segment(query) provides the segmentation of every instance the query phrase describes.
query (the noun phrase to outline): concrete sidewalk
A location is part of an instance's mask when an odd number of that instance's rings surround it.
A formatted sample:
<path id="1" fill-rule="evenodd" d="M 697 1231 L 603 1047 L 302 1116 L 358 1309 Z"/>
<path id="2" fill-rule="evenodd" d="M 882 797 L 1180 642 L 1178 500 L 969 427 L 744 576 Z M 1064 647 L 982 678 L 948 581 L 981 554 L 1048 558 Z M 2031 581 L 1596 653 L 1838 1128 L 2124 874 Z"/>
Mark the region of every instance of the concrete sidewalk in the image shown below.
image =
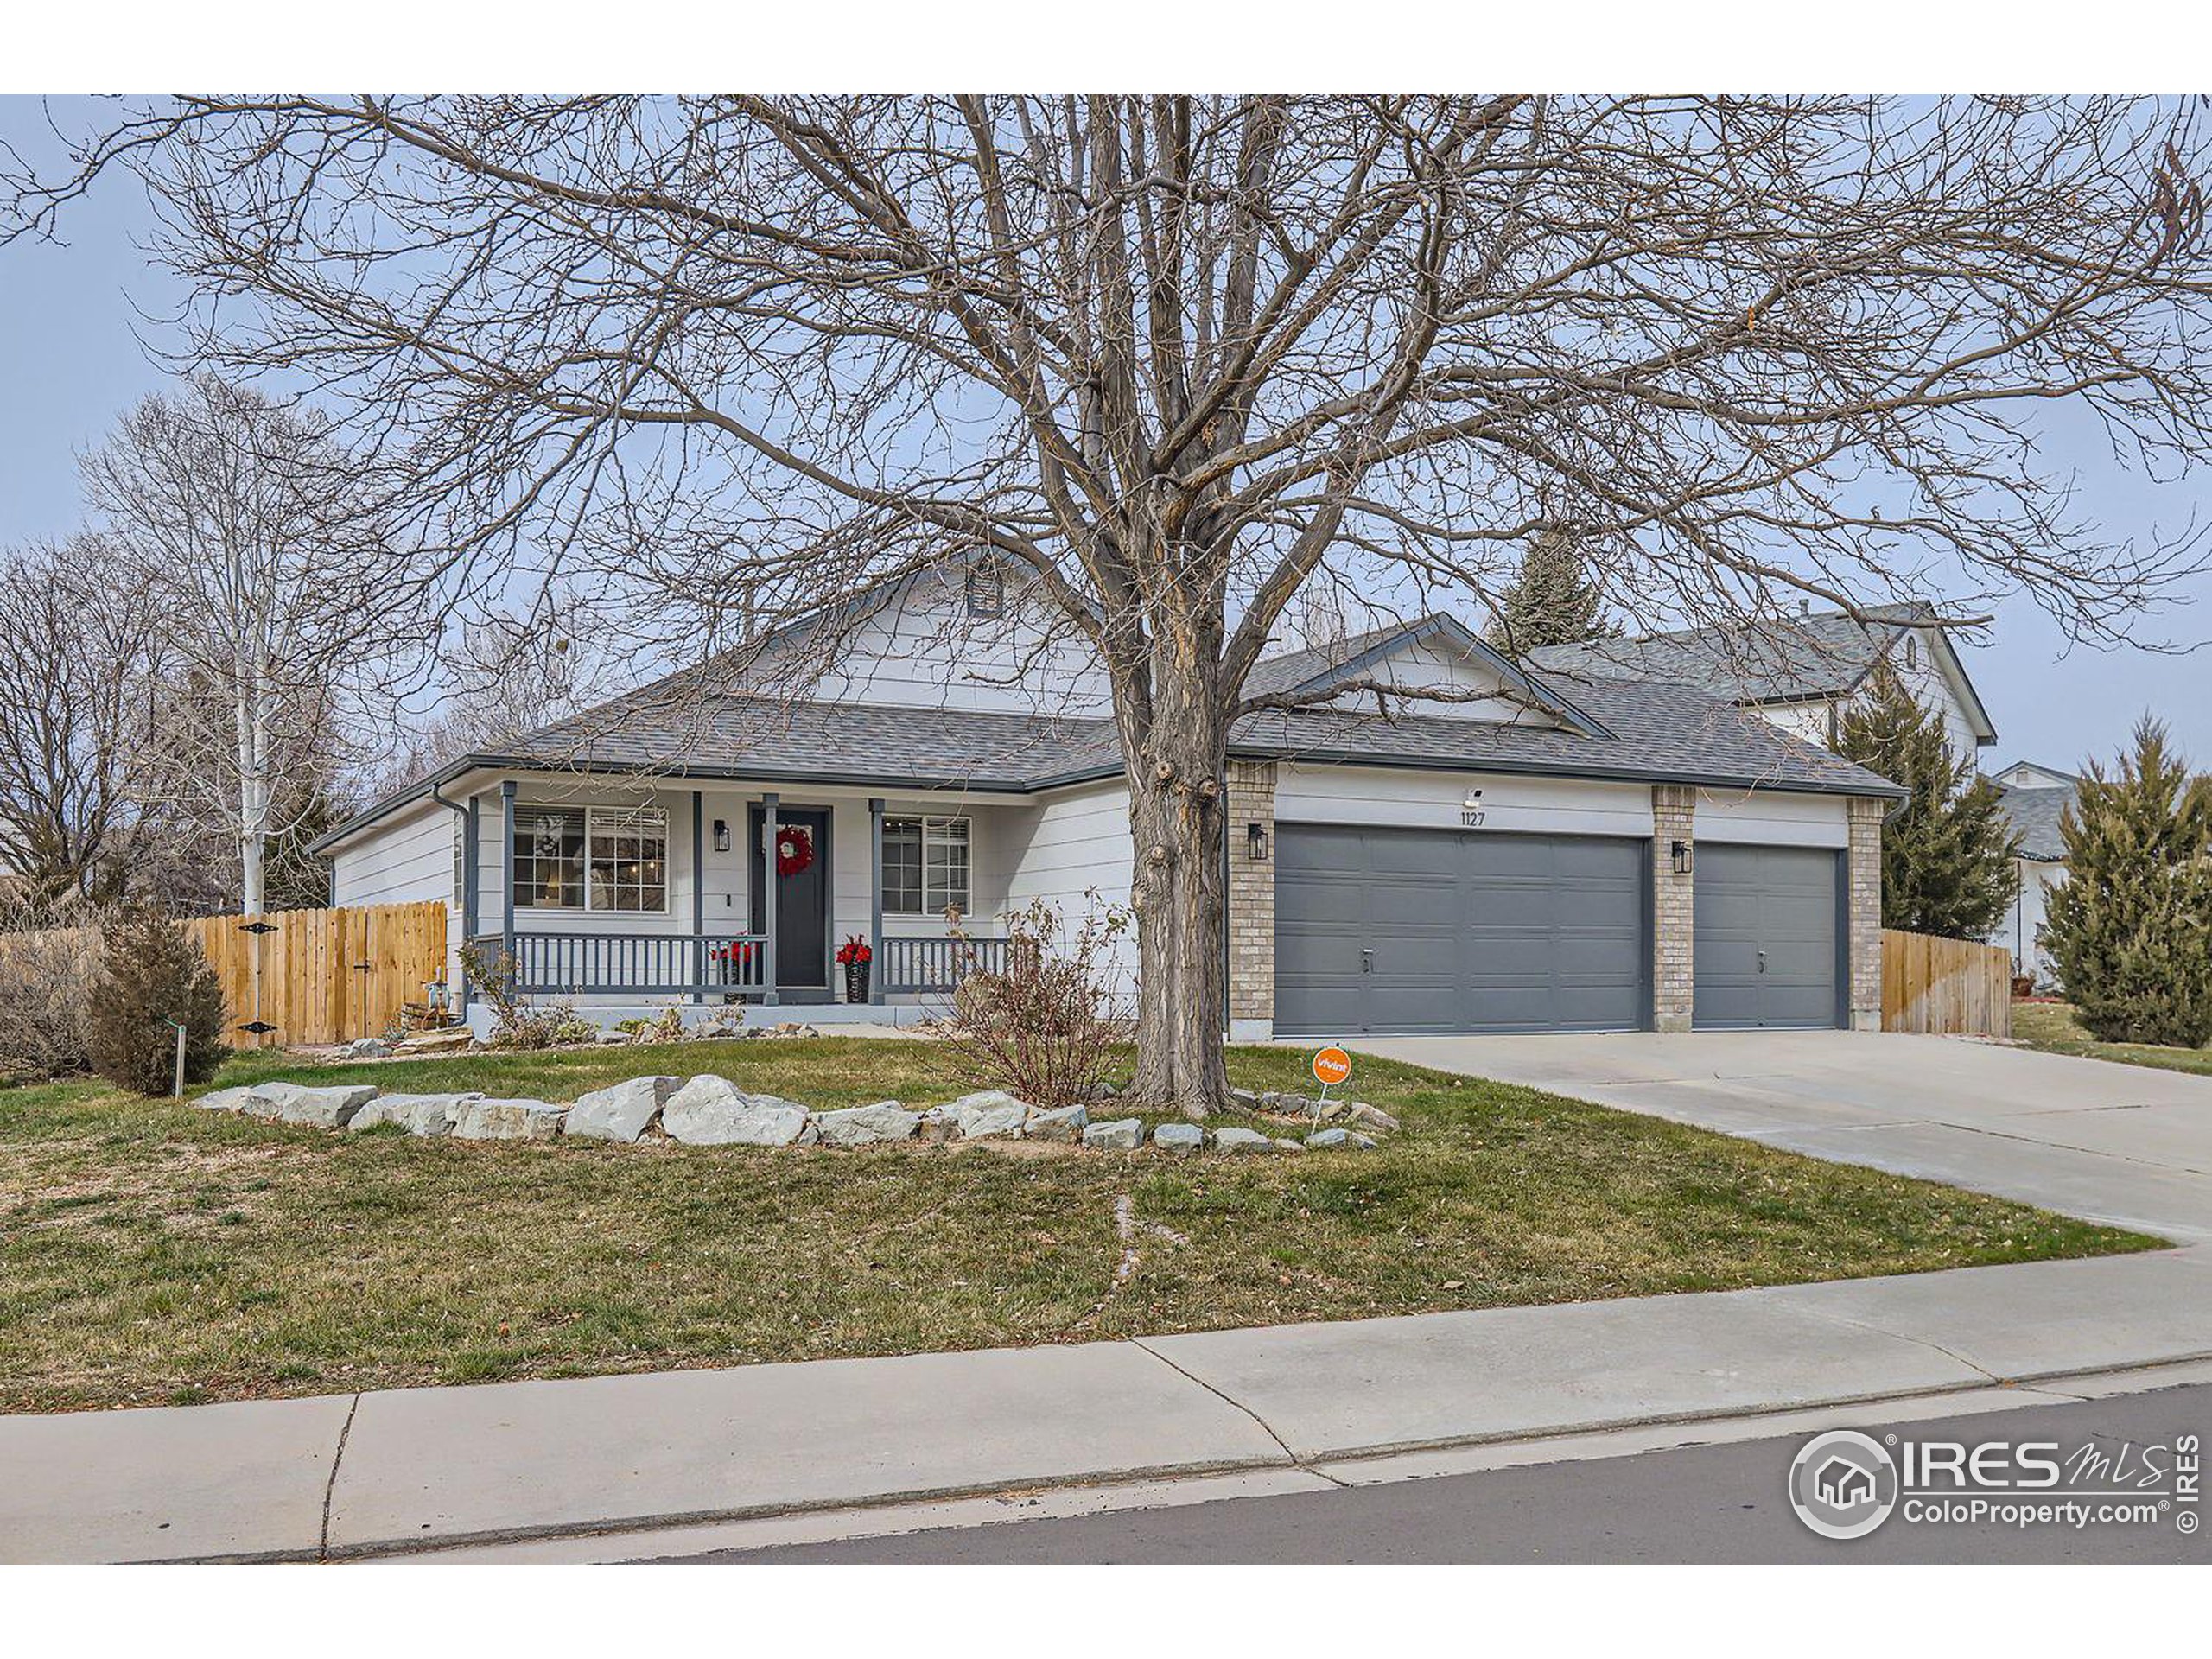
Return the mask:
<path id="1" fill-rule="evenodd" d="M 1199 1334 L 1121 1343 L 420 1390 L 203 1407 L 0 1419 L 0 1561 L 353 1558 L 497 1540 L 557 1537 L 937 1497 L 1312 1465 L 1384 1452 L 1926 1395 L 2212 1357 L 2212 1251 L 2192 1250 L 1724 1293 Z"/>

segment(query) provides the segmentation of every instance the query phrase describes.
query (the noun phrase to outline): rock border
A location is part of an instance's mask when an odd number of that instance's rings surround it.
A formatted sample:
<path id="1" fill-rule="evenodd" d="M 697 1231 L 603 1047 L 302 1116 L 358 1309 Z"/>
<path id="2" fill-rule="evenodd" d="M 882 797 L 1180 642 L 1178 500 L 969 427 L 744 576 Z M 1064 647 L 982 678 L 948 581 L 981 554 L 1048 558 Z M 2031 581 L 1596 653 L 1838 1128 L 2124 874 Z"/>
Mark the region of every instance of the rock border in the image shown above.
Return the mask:
<path id="1" fill-rule="evenodd" d="M 1350 1123 L 1395 1130 L 1397 1120 L 1363 1103 L 1338 1103 L 1339 1122 L 1299 1137 L 1274 1136 L 1239 1124 L 1209 1131 L 1195 1122 L 1163 1122 L 1147 1135 L 1136 1116 L 1094 1122 L 1086 1105 L 1038 1108 L 1001 1090 L 981 1090 L 916 1112 L 893 1101 L 818 1111 L 778 1096 L 751 1093 L 716 1073 L 683 1078 L 656 1075 L 630 1078 L 588 1093 L 571 1103 L 489 1096 L 480 1091 L 385 1094 L 371 1084 L 308 1086 L 279 1080 L 221 1090 L 190 1103 L 203 1109 L 352 1133 L 394 1125 L 416 1137 L 483 1141 L 579 1139 L 606 1142 L 849 1147 L 873 1144 L 1027 1140 L 1091 1150 L 1134 1151 L 1147 1144 L 1166 1154 L 1192 1154 L 1208 1149 L 1232 1155 L 1374 1148 L 1378 1141 Z M 1262 1103 L 1300 1098 L 1272 1095 L 1255 1097 Z"/>

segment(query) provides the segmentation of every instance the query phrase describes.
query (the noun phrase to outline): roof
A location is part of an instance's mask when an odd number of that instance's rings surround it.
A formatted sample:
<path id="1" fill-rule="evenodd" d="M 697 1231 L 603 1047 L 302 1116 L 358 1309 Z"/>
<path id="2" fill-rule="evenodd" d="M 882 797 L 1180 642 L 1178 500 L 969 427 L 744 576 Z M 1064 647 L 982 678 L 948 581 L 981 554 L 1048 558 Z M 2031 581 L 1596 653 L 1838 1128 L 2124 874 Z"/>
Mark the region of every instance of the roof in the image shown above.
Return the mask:
<path id="1" fill-rule="evenodd" d="M 327 850 L 390 811 L 476 769 L 530 770 L 861 785 L 888 789 L 951 789 L 1025 793 L 1123 775 L 1118 734 L 1111 719 L 1044 717 L 1025 713 L 798 701 L 719 694 L 683 701 L 664 682 L 487 753 L 471 753 L 389 796 L 317 842 L 314 851 Z M 1900 788 L 1694 686 L 1595 679 L 1577 693 L 1583 725 L 1541 726 L 1316 707 L 1247 715 L 1232 728 L 1230 748 L 1235 756 L 1430 770 L 1504 772 L 1902 798 Z"/>
<path id="2" fill-rule="evenodd" d="M 2075 786 L 2069 785 L 2005 787 L 2000 797 L 2000 807 L 2011 825 L 2020 836 L 2019 856 L 2040 861 L 2064 861 L 2066 854 L 2059 827 L 2061 817 L 2076 796 Z"/>
<path id="3" fill-rule="evenodd" d="M 1840 611 L 1535 649 L 1523 659 L 1544 673 L 1575 686 L 1586 678 L 1629 677 L 1692 683 L 1733 702 L 1752 704 L 1782 703 L 1846 696 L 1855 690 L 1904 635 L 1916 628 L 1929 628 L 1942 647 L 1981 741 L 1994 741 L 1994 727 L 1936 620 L 1936 611 L 1924 601 L 1867 608 L 1858 616 Z"/>

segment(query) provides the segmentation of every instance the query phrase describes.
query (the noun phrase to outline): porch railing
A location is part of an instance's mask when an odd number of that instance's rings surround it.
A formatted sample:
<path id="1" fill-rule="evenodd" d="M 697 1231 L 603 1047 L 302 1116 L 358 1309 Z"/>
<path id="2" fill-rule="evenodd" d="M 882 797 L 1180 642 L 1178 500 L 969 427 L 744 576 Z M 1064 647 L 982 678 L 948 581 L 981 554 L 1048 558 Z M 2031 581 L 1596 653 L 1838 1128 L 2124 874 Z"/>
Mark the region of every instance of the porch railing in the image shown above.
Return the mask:
<path id="1" fill-rule="evenodd" d="M 526 996 L 598 995 L 757 995 L 766 991 L 766 935 L 758 933 L 611 934 L 531 931 L 516 933 L 510 941 L 497 934 L 476 936 L 470 942 L 489 958 L 512 949 L 515 990 Z"/>
<path id="2" fill-rule="evenodd" d="M 887 994 L 950 993 L 970 972 L 996 973 L 1004 969 L 1007 941 L 1002 938 L 893 935 L 883 938 L 880 955 L 882 990 Z"/>

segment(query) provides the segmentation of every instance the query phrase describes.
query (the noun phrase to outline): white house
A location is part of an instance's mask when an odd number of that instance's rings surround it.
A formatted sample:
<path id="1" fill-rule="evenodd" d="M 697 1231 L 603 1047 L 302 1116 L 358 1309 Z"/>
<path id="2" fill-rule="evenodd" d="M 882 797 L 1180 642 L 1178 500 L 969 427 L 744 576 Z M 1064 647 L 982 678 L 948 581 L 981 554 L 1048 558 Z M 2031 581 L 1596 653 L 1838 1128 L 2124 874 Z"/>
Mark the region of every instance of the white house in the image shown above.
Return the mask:
<path id="1" fill-rule="evenodd" d="M 737 1002 L 752 1019 L 910 1020 L 938 1004 L 969 957 L 948 937 L 952 908 L 988 966 L 1004 915 L 1037 896 L 1079 910 L 1087 891 L 1126 899 L 1132 868 L 1125 784 L 1103 675 L 1079 638 L 1055 639 L 995 568 L 969 563 L 889 585 L 770 639 L 741 693 L 683 672 L 488 753 L 468 754 L 378 802 L 325 839 L 339 905 L 442 899 L 454 935 L 505 948 L 531 995 L 567 999 L 598 1016 Z M 1230 1028 L 1240 1039 L 1394 1032 L 1879 1024 L 1878 852 L 1881 818 L 1901 791 L 1703 687 L 1617 673 L 1567 677 L 1510 664 L 1455 620 L 1435 617 L 1262 661 L 1253 688 L 1313 696 L 1315 706 L 1247 715 L 1233 727 L 1225 843 Z M 843 1007 L 833 954 L 852 935 L 875 950 L 869 1004 Z M 1376 679 L 1453 689 L 1464 701 L 1393 703 L 1330 688 Z"/>
<path id="2" fill-rule="evenodd" d="M 2015 975 L 2031 977 L 2040 986 L 2052 982 L 2054 969 L 2040 943 L 2050 891 L 2066 878 L 2065 851 L 2058 824 L 2063 811 L 2075 800 L 2078 777 L 2032 762 L 2019 761 L 1992 774 L 2004 791 L 2000 806 L 2020 838 L 2018 858 L 2020 891 L 2004 921 L 1990 940 L 2012 950 Z"/>

